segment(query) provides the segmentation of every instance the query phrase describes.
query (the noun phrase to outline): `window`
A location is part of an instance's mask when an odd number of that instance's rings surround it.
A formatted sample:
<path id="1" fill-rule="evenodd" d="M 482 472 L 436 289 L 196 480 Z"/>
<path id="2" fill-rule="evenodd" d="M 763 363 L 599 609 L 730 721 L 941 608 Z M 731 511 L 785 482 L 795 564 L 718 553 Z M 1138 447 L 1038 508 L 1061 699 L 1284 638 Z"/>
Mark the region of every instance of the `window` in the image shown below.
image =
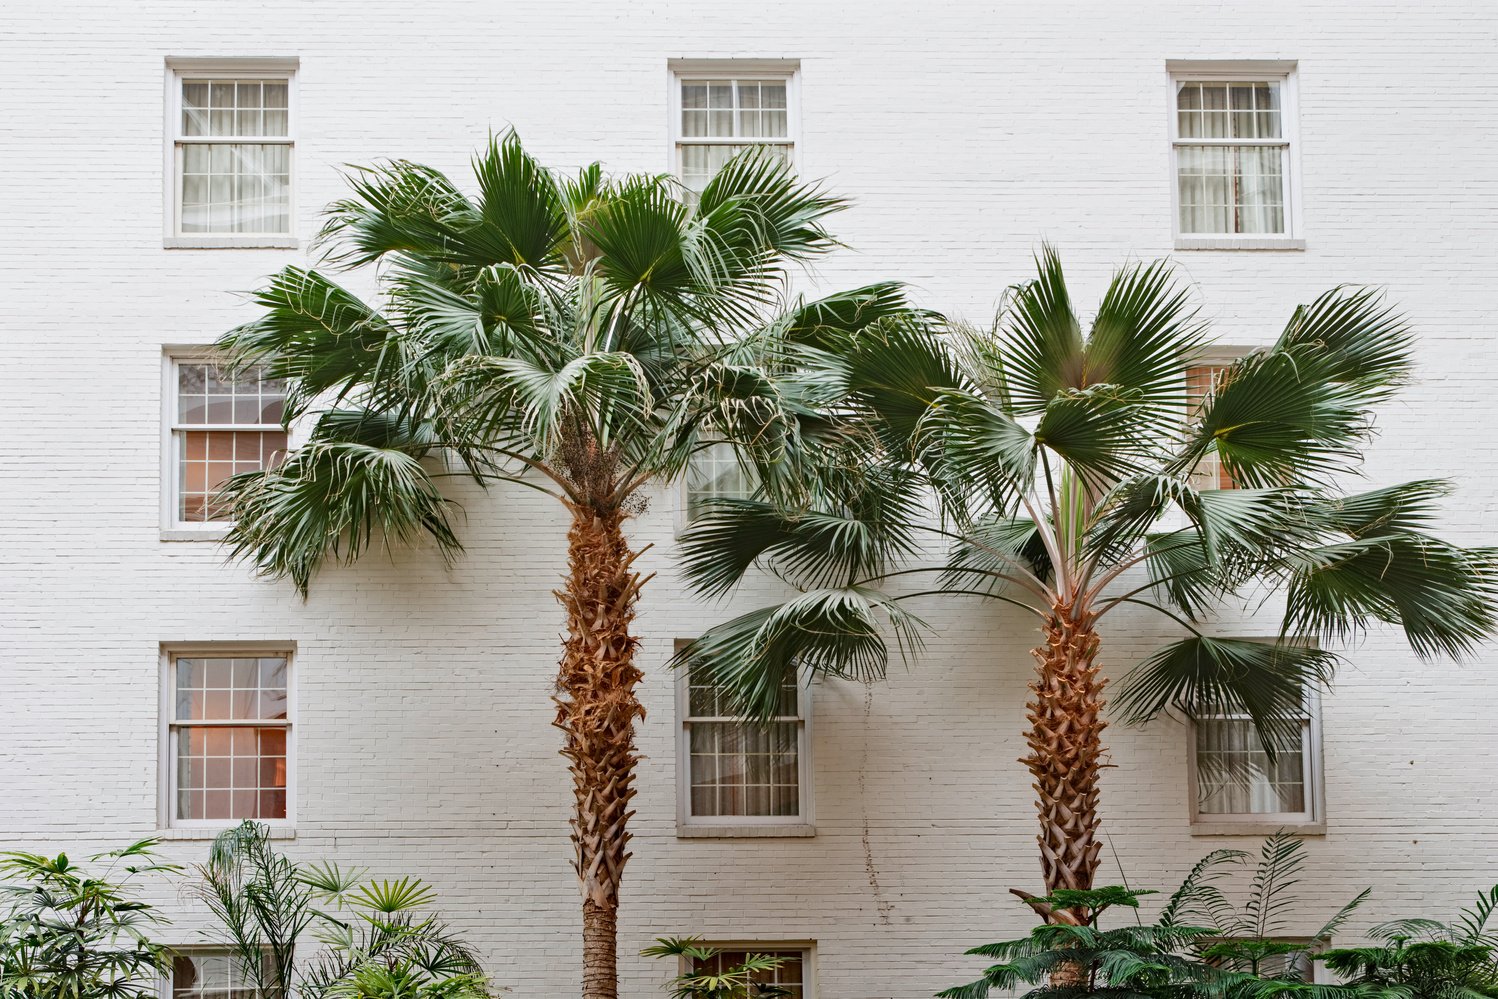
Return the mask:
<path id="1" fill-rule="evenodd" d="M 1200 67 L 1172 73 L 1173 107 L 1171 131 L 1176 182 L 1176 232 L 1188 244 L 1205 236 L 1218 245 L 1254 245 L 1254 241 L 1274 240 L 1283 245 L 1295 232 L 1293 136 L 1296 123 L 1293 71 L 1281 67 L 1277 72 L 1254 71 L 1250 65 L 1244 73 Z"/>
<path id="2" fill-rule="evenodd" d="M 236 953 L 227 950 L 197 949 L 176 952 L 172 962 L 167 999 L 257 999 L 259 994 L 253 983 L 254 979 Z M 268 954 L 265 958 L 266 968 L 261 977 L 272 972 Z"/>
<path id="3" fill-rule="evenodd" d="M 675 73 L 674 129 L 676 172 L 692 196 L 699 195 L 713 175 L 732 157 L 746 148 L 761 147 L 786 160 L 793 160 L 795 127 L 795 71 L 793 65 L 725 62 L 678 66 Z"/>
<path id="4" fill-rule="evenodd" d="M 169 245 L 292 245 L 293 69 L 284 63 L 258 64 L 228 61 L 221 63 L 173 66 L 168 109 L 173 161 Z"/>
<path id="5" fill-rule="evenodd" d="M 1319 697 L 1308 689 L 1293 732 L 1276 737 L 1276 757 L 1271 763 L 1247 715 L 1219 715 L 1196 719 L 1193 726 L 1194 818 L 1200 824 L 1240 824 L 1246 822 L 1275 827 L 1321 823 L 1319 737 Z"/>
<path id="6" fill-rule="evenodd" d="M 223 825 L 245 819 L 272 821 L 288 819 L 291 720 L 290 653 L 282 651 L 208 649 L 172 651 L 166 656 L 168 701 L 167 718 L 168 821 L 170 825 Z"/>
<path id="7" fill-rule="evenodd" d="M 168 477 L 166 526 L 190 529 L 223 524 L 228 513 L 215 496 L 229 476 L 270 466 L 287 447 L 287 434 L 281 423 L 284 413 L 285 391 L 282 381 L 266 377 L 259 365 L 232 374 L 215 363 L 210 355 L 168 358 L 168 422 L 167 461 Z"/>
<path id="8" fill-rule="evenodd" d="M 689 521 L 699 516 L 708 502 L 723 498 L 750 498 L 755 490 L 754 473 L 741 465 L 732 444 L 719 442 L 697 451 L 691 456 L 686 475 L 686 508 Z"/>
<path id="9" fill-rule="evenodd" d="M 1196 420 L 1201 409 L 1210 403 L 1223 376 L 1231 368 L 1229 363 L 1203 364 L 1190 367 L 1186 369 L 1187 410 L 1189 419 Z M 1236 484 L 1214 449 L 1204 456 L 1190 475 L 1190 485 L 1197 490 L 1236 488 Z"/>
<path id="10" fill-rule="evenodd" d="M 806 805 L 807 767 L 805 706 L 810 692 L 792 680 L 782 687 L 779 712 L 767 727 L 732 713 L 726 693 L 718 687 L 694 677 L 689 667 L 682 678 L 682 727 L 683 821 L 689 825 L 795 825 L 810 822 Z"/>
<path id="11" fill-rule="evenodd" d="M 790 999 L 807 999 L 811 996 L 808 951 L 802 948 L 762 947 L 751 944 L 729 945 L 734 949 L 725 949 L 709 960 L 696 962 L 693 971 L 718 974 L 743 963 L 750 954 L 784 959 L 778 968 L 754 974 L 751 979 L 756 983 L 777 986 L 785 991 Z"/>

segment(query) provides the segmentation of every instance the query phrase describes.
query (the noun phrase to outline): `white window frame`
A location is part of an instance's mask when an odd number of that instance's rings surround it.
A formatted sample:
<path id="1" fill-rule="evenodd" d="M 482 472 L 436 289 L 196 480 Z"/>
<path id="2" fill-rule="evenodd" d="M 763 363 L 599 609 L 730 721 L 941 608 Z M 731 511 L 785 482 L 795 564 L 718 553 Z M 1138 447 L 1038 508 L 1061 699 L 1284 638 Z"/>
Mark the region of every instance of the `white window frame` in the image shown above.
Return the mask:
<path id="1" fill-rule="evenodd" d="M 270 829 L 274 837 L 283 838 L 294 831 L 296 798 L 298 785 L 296 744 L 298 715 L 296 643 L 287 641 L 227 641 L 223 642 L 165 642 L 161 644 L 158 669 L 159 707 L 158 830 L 168 838 L 211 838 L 219 832 L 237 825 L 240 820 L 175 818 L 177 765 L 174 730 L 182 724 L 175 721 L 175 660 L 180 657 L 251 657 L 284 656 L 287 661 L 286 778 L 286 815 L 282 819 L 256 819 Z M 249 727 L 275 727 L 262 720 L 224 723 Z"/>
<path id="2" fill-rule="evenodd" d="M 162 425 L 160 503 L 160 535 L 162 541 L 218 541 L 226 537 L 232 524 L 226 520 L 199 522 L 178 520 L 179 480 L 180 476 L 178 441 L 178 390 L 177 369 L 178 363 L 199 363 L 221 361 L 221 354 L 210 345 L 169 345 L 163 348 L 162 389 Z M 248 426 L 226 425 L 192 425 L 191 430 L 247 430 Z M 293 446 L 292 435 L 288 432 L 288 450 Z"/>
<path id="3" fill-rule="evenodd" d="M 1207 61 L 1193 60 L 1167 60 L 1167 74 L 1171 225 L 1176 250 L 1301 250 L 1305 249 L 1301 196 L 1302 187 L 1300 161 L 1299 98 L 1297 64 L 1292 61 L 1267 60 Z M 1213 234 L 1185 233 L 1181 232 L 1178 150 L 1179 146 L 1203 144 L 1248 145 L 1281 145 L 1285 150 L 1283 160 L 1285 233 L 1273 234 Z M 1179 134 L 1176 83 L 1189 80 L 1203 82 L 1272 82 L 1280 84 L 1282 138 L 1277 140 L 1216 140 L 1182 139 Z"/>
<path id="4" fill-rule="evenodd" d="M 799 951 L 802 956 L 803 978 L 802 988 L 804 999 L 814 999 L 818 996 L 817 951 L 816 942 L 812 940 L 736 939 L 723 940 L 713 939 L 699 945 L 727 952 L 741 951 L 760 954 L 772 952 Z M 692 970 L 690 959 L 683 956 L 678 960 L 678 974 L 685 974 Z"/>
<path id="5" fill-rule="evenodd" d="M 788 162 L 795 168 L 799 168 L 801 149 L 800 100 L 800 61 L 785 59 L 692 59 L 668 59 L 668 154 L 669 172 L 678 179 L 683 176 L 681 148 L 686 145 L 769 145 L 789 147 Z M 736 80 L 740 78 L 761 80 L 784 79 L 787 85 L 787 133 L 785 137 L 725 137 L 715 136 L 687 137 L 682 134 L 682 85 L 687 82 L 702 80 Z"/>
<path id="6" fill-rule="evenodd" d="M 815 835 L 811 764 L 812 684 L 798 681 L 798 814 L 773 816 L 698 816 L 691 814 L 691 756 L 690 727 L 693 722 L 730 722 L 742 720 L 732 717 L 693 717 L 690 713 L 690 667 L 676 669 L 677 836 L 683 838 L 705 837 L 722 838 L 753 837 L 806 837 Z M 676 646 L 678 651 L 686 642 L 678 639 Z"/>
<path id="7" fill-rule="evenodd" d="M 1319 835 L 1325 832 L 1324 764 L 1322 745 L 1322 705 L 1319 690 L 1308 686 L 1304 693 L 1305 718 L 1302 731 L 1302 748 L 1307 811 L 1268 813 L 1205 813 L 1200 810 L 1200 786 L 1197 754 L 1198 722 L 1191 719 L 1187 725 L 1188 776 L 1188 802 L 1192 835 L 1269 835 L 1281 830 L 1302 835 Z M 1246 714 L 1212 716 L 1219 720 L 1248 720 Z"/>
<path id="8" fill-rule="evenodd" d="M 164 179 L 163 247 L 172 249 L 297 248 L 297 163 L 299 100 L 297 81 L 299 65 L 298 58 L 193 58 L 167 57 L 165 74 Z M 180 227 L 182 146 L 189 143 L 220 141 L 247 141 L 242 139 L 210 139 L 183 136 L 182 131 L 182 81 L 186 77 L 228 80 L 249 78 L 286 80 L 288 84 L 288 127 L 286 136 L 255 137 L 254 141 L 264 144 L 286 144 L 290 149 L 290 182 L 288 194 L 289 233 L 245 234 L 182 233 Z"/>

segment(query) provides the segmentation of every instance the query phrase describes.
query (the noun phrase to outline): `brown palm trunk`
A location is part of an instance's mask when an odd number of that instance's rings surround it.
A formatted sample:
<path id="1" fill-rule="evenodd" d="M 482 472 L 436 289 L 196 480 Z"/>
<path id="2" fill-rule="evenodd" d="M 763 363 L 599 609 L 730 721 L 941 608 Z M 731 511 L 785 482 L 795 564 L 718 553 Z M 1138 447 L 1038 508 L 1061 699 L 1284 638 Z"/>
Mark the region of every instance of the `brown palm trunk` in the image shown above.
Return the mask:
<path id="1" fill-rule="evenodd" d="M 1100 643 L 1090 615 L 1059 604 L 1045 624 L 1046 644 L 1032 653 L 1038 661 L 1037 678 L 1030 686 L 1034 696 L 1027 707 L 1029 755 L 1022 760 L 1033 775 L 1040 823 L 1039 846 L 1046 890 L 1092 888 L 1102 846 L 1097 834 L 1101 735 L 1107 723 L 1102 719 L 1102 691 L 1106 682 L 1094 660 Z M 1049 922 L 1072 922 L 1085 917 L 1083 913 L 1041 911 Z"/>
<path id="2" fill-rule="evenodd" d="M 634 722 L 645 714 L 634 692 L 642 674 L 633 663 L 637 641 L 629 632 L 639 591 L 645 580 L 631 568 L 634 557 L 622 532 L 623 512 L 601 512 L 574 505 L 569 539 L 569 577 L 557 596 L 567 612 L 567 635 L 558 678 L 556 725 L 566 734 L 563 751 L 574 781 L 575 813 L 570 823 L 583 904 L 583 999 L 617 999 L 616 930 L 620 878 L 627 859 L 629 804 L 635 793 L 633 781 L 635 763 Z"/>

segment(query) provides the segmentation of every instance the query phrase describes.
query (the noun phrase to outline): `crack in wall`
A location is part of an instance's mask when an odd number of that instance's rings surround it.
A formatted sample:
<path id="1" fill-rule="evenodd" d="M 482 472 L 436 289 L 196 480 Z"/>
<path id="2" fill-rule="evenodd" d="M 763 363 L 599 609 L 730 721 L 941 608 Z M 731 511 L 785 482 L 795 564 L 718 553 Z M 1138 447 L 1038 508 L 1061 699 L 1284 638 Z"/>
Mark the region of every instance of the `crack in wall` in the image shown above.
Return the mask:
<path id="1" fill-rule="evenodd" d="M 893 904 L 885 898 L 880 883 L 871 844 L 870 823 L 866 794 L 866 777 L 870 750 L 869 743 L 873 697 L 873 682 L 865 682 L 861 760 L 858 775 L 858 787 L 861 815 L 861 840 L 868 882 L 874 897 L 879 923 L 890 925 Z"/>

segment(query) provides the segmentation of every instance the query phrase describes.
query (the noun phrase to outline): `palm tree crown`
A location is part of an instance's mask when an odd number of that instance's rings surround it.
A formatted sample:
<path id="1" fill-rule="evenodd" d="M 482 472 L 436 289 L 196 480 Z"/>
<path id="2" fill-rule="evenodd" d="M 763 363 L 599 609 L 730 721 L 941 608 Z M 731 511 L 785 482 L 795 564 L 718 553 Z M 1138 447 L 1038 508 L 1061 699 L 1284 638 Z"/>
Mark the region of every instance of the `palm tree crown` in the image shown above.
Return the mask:
<path id="1" fill-rule="evenodd" d="M 1495 551 L 1455 547 L 1428 533 L 1446 484 L 1421 480 L 1351 495 L 1342 491 L 1373 431 L 1372 409 L 1392 395 L 1410 372 L 1412 337 L 1405 323 L 1368 290 L 1337 289 L 1296 310 L 1276 343 L 1232 362 L 1205 399 L 1188 394 L 1185 373 L 1209 345 L 1203 324 L 1164 263 L 1130 266 L 1115 275 L 1086 334 L 1074 310 L 1056 253 L 1044 250 L 1037 278 L 1012 290 L 995 330 L 977 332 L 906 314 L 798 350 L 795 378 L 838 432 L 819 445 L 821 477 L 799 507 L 765 498 L 720 501 L 683 539 L 687 573 L 704 594 L 724 593 L 759 564 L 797 587 L 794 597 L 712 628 L 680 655 L 738 692 L 746 708 L 765 715 L 781 682 L 798 668 L 840 676 L 879 676 L 894 642 L 903 653 L 919 646 L 925 628 L 906 604 L 941 594 L 1002 601 L 1035 614 L 1045 635 L 1029 715 L 1029 766 L 1041 796 L 1042 860 L 1048 890 L 1090 888 L 1100 849 L 1096 814 L 1104 677 L 1097 662 L 1100 622 L 1120 606 L 1145 606 L 1175 621 L 1187 634 L 1153 653 L 1132 672 L 1117 705 L 1128 720 L 1145 721 L 1171 705 L 1193 715 L 1232 711 L 1252 718 L 1270 755 L 1308 686 L 1328 683 L 1339 660 L 1329 644 L 1379 622 L 1400 626 L 1420 657 L 1466 653 L 1495 628 Z M 1266 585 L 1284 590 L 1286 604 L 1277 641 L 1260 642 L 1209 635 L 1212 612 L 1223 599 Z M 1215 457 L 1232 487 L 1204 488 L 1196 469 Z M 945 556 L 931 560 L 929 538 L 941 542 Z"/>
<path id="2" fill-rule="evenodd" d="M 429 538 L 450 559 L 461 549 L 441 475 L 522 484 L 558 499 L 569 520 L 567 574 L 558 595 L 568 620 L 555 705 L 577 797 L 573 836 L 584 899 L 584 996 L 615 995 L 614 923 L 633 789 L 637 670 L 630 626 L 644 578 L 623 528 L 649 482 L 681 474 L 694 452 L 719 440 L 731 443 L 768 486 L 794 480 L 809 412 L 775 375 L 789 344 L 820 336 L 842 335 L 906 307 L 897 286 L 877 285 L 813 301 L 784 302 L 787 268 L 835 246 L 821 221 L 843 203 L 804 183 L 770 156 L 746 154 L 730 162 L 689 205 L 674 181 L 653 175 L 608 179 L 596 164 L 564 179 L 542 167 L 509 134 L 475 157 L 476 198 L 430 167 L 398 161 L 355 172 L 351 197 L 332 206 L 322 235 L 334 267 L 376 266 L 382 300 L 370 305 L 318 271 L 287 267 L 256 296 L 263 315 L 226 335 L 220 343 L 236 364 L 262 364 L 268 377 L 287 379 L 287 420 L 310 424 L 310 437 L 276 467 L 234 478 L 225 491 L 234 517 L 227 544 L 266 574 L 291 578 L 304 594 L 318 565 L 353 561 L 370 548 Z"/>

